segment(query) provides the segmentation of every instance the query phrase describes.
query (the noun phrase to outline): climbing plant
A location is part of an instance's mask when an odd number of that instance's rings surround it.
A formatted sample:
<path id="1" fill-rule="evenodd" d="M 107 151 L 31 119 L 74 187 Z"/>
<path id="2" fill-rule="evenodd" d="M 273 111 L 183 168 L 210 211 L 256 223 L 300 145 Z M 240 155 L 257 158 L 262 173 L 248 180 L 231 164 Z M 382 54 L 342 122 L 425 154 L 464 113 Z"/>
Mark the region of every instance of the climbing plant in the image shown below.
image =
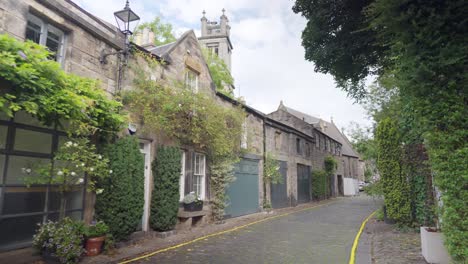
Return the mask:
<path id="1" fill-rule="evenodd" d="M 406 177 L 402 175 L 401 162 L 401 158 L 402 152 L 400 144 L 400 136 L 398 132 L 398 128 L 396 122 L 388 118 L 381 121 L 378 126 L 376 131 L 377 149 L 378 155 L 377 164 L 381 177 L 382 184 L 386 209 L 389 217 L 402 224 L 409 224 L 411 220 L 411 210 L 408 183 Z"/>
<path id="2" fill-rule="evenodd" d="M 80 77 L 65 72 L 57 62 L 48 59 L 50 54 L 45 47 L 29 41 L 23 42 L 4 34 L 0 34 L 0 83 L 2 87 L 0 94 L 0 111 L 5 112 L 8 116 L 12 117 L 14 113 L 22 110 L 32 115 L 46 125 L 58 125 L 71 134 L 77 134 L 90 135 L 98 132 L 102 134 L 118 132 L 126 117 L 120 113 L 121 103 L 111 100 L 96 80 Z"/>
<path id="3" fill-rule="evenodd" d="M 160 146 L 158 148 L 156 157 L 152 164 L 153 178 L 154 185 L 152 193 L 150 224 L 153 230 L 162 231 L 173 230 L 177 222 L 177 216 L 179 204 L 179 183 L 181 167 L 181 152 L 179 148 L 170 146 Z"/>
<path id="4" fill-rule="evenodd" d="M 280 165 L 274 154 L 267 152 L 265 156 L 264 165 L 263 176 L 265 183 L 270 184 L 270 183 L 275 184 L 282 184 L 283 182 L 283 178 L 280 172 Z"/>
<path id="5" fill-rule="evenodd" d="M 311 184 L 312 188 L 311 187 L 312 193 L 312 198 L 316 200 L 318 200 L 325 199 L 327 195 L 327 189 L 328 191 L 327 184 L 328 173 L 324 170 L 316 170 L 312 172 Z"/>
<path id="6" fill-rule="evenodd" d="M 106 152 L 109 159 L 110 167 L 112 171 L 112 177 L 100 180 L 96 183 L 96 187 L 102 189 L 102 193 L 97 195 L 95 208 L 97 220 L 102 220 L 108 225 L 113 236 L 117 240 L 126 240 L 132 232 L 136 231 L 141 222 L 143 213 L 144 195 L 144 160 L 139 148 L 139 143 L 136 137 L 129 136 L 120 139 L 113 144 L 109 146 Z"/>
<path id="7" fill-rule="evenodd" d="M 130 116 L 134 123 L 143 124 L 142 130 L 148 132 L 166 136 L 173 139 L 179 143 L 193 146 L 207 154 L 209 168 L 211 172 L 211 193 L 212 207 L 215 219 L 223 218 L 226 199 L 224 191 L 232 176 L 231 169 L 238 160 L 238 156 L 241 151 L 240 144 L 242 133 L 242 125 L 245 119 L 245 113 L 241 106 L 222 106 L 213 95 L 190 90 L 175 82 L 170 85 L 157 81 L 150 80 L 142 76 L 135 80 L 134 89 L 123 94 L 123 101 L 126 107 L 131 110 Z"/>

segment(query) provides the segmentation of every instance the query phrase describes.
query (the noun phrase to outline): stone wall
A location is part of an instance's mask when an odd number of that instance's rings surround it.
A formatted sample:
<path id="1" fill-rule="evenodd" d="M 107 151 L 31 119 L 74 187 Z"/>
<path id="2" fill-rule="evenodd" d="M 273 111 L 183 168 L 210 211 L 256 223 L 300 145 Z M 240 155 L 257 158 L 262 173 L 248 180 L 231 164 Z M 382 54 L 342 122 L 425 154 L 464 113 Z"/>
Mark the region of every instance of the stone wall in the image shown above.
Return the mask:
<path id="1" fill-rule="evenodd" d="M 64 41 L 64 55 L 62 66 L 65 71 L 81 76 L 90 78 L 100 80 L 103 88 L 111 94 L 115 92 L 117 77 L 117 60 L 116 56 L 108 56 L 108 64 L 100 64 L 99 59 L 102 51 L 113 52 L 120 48 L 119 43 L 123 43 L 122 35 L 116 31 L 114 27 L 107 24 L 87 14 L 73 3 L 67 1 L 45 0 L 41 1 L 29 0 L 16 1 L 16 0 L 0 1 L 0 33 L 7 33 L 15 37 L 20 40 L 24 40 L 26 31 L 27 17 L 31 14 L 45 22 L 63 31 L 65 36 Z"/>

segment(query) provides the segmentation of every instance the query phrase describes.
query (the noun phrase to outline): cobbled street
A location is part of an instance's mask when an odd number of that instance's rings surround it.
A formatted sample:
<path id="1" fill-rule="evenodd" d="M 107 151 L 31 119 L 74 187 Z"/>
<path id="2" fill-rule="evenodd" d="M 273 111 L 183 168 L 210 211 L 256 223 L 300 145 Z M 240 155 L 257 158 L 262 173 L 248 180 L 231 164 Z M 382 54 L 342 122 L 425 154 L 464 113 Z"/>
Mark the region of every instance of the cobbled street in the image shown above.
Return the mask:
<path id="1" fill-rule="evenodd" d="M 380 202 L 366 196 L 362 195 L 357 197 L 338 199 L 327 205 L 259 223 L 242 229 L 218 236 L 209 238 L 180 248 L 161 253 L 146 259 L 140 263 L 268 263 L 318 263 L 335 264 L 347 263 L 352 245 L 362 221 L 370 214 L 379 207 Z"/>

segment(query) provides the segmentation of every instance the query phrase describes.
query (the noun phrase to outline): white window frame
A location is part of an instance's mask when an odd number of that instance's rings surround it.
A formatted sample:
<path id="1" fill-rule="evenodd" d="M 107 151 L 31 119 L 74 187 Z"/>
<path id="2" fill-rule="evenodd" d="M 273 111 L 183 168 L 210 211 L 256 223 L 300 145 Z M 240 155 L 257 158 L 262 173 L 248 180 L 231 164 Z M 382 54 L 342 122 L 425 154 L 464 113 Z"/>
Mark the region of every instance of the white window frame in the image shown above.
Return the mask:
<path id="1" fill-rule="evenodd" d="M 186 155 L 185 151 L 182 152 L 181 163 L 181 171 L 179 185 L 180 201 L 184 201 L 183 200 L 185 196 L 185 159 Z"/>
<path id="2" fill-rule="evenodd" d="M 199 199 L 204 200 L 205 198 L 205 190 L 206 162 L 206 158 L 204 154 L 199 153 L 195 153 L 194 158 L 193 165 L 193 191 L 197 194 Z M 197 164 L 197 160 L 201 160 L 201 164 Z"/>
<path id="3" fill-rule="evenodd" d="M 27 20 L 37 25 L 41 27 L 40 35 L 39 44 L 44 46 L 47 47 L 47 41 L 48 33 L 51 32 L 59 36 L 59 40 L 57 52 L 56 51 L 57 60 L 55 60 L 61 64 L 63 63 L 64 53 L 64 51 L 65 35 L 63 31 L 49 24 L 43 20 L 33 15 L 29 14 L 28 15 Z"/>
<path id="4" fill-rule="evenodd" d="M 185 87 L 192 90 L 194 93 L 198 93 L 198 80 L 199 74 L 196 72 L 192 70 L 187 68 L 185 74 Z M 193 79 L 190 77 L 194 77 Z"/>

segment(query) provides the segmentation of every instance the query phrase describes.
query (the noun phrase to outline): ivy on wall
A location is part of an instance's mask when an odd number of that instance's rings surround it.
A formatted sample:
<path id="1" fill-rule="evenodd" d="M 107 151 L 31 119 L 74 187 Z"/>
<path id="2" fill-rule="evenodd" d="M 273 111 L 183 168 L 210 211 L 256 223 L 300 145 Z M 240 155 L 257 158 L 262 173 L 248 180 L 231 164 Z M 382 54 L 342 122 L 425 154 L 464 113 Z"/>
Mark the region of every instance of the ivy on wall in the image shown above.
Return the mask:
<path id="1" fill-rule="evenodd" d="M 207 154 L 208 162 L 207 164 L 211 172 L 210 178 L 211 188 L 211 199 L 214 219 L 221 219 L 224 215 L 224 209 L 226 205 L 226 198 L 224 192 L 227 185 L 232 179 L 232 169 L 241 151 L 240 144 L 242 132 L 242 125 L 245 119 L 245 113 L 240 106 L 223 106 L 217 102 L 213 95 L 192 91 L 175 82 L 169 86 L 159 81 L 150 80 L 141 74 L 135 81 L 134 89 L 123 94 L 124 105 L 131 111 L 130 116 L 135 123 L 142 125 L 142 131 L 165 136 L 173 139 L 182 145 L 190 145 Z"/>
<path id="2" fill-rule="evenodd" d="M 70 133 L 88 135 L 97 133 L 118 132 L 126 117 L 120 114 L 121 103 L 109 99 L 104 90 L 100 88 L 98 81 L 66 73 L 57 62 L 48 59 L 50 52 L 44 47 L 30 41 L 22 42 L 4 34 L 0 34 L 0 83 L 2 87 L 0 94 L 0 111 L 5 112 L 8 116 L 12 117 L 14 113 L 23 110 L 34 116 L 43 123 L 47 125 L 59 124 Z M 64 127 L 64 121 L 70 124 Z"/>
<path id="3" fill-rule="evenodd" d="M 330 190 L 331 178 L 332 176 L 333 178 L 337 168 L 337 163 L 336 159 L 329 155 L 324 160 L 324 170 L 316 170 L 312 172 L 311 184 L 312 188 L 311 187 L 312 193 L 312 198 L 317 200 L 321 200 L 331 196 Z"/>

